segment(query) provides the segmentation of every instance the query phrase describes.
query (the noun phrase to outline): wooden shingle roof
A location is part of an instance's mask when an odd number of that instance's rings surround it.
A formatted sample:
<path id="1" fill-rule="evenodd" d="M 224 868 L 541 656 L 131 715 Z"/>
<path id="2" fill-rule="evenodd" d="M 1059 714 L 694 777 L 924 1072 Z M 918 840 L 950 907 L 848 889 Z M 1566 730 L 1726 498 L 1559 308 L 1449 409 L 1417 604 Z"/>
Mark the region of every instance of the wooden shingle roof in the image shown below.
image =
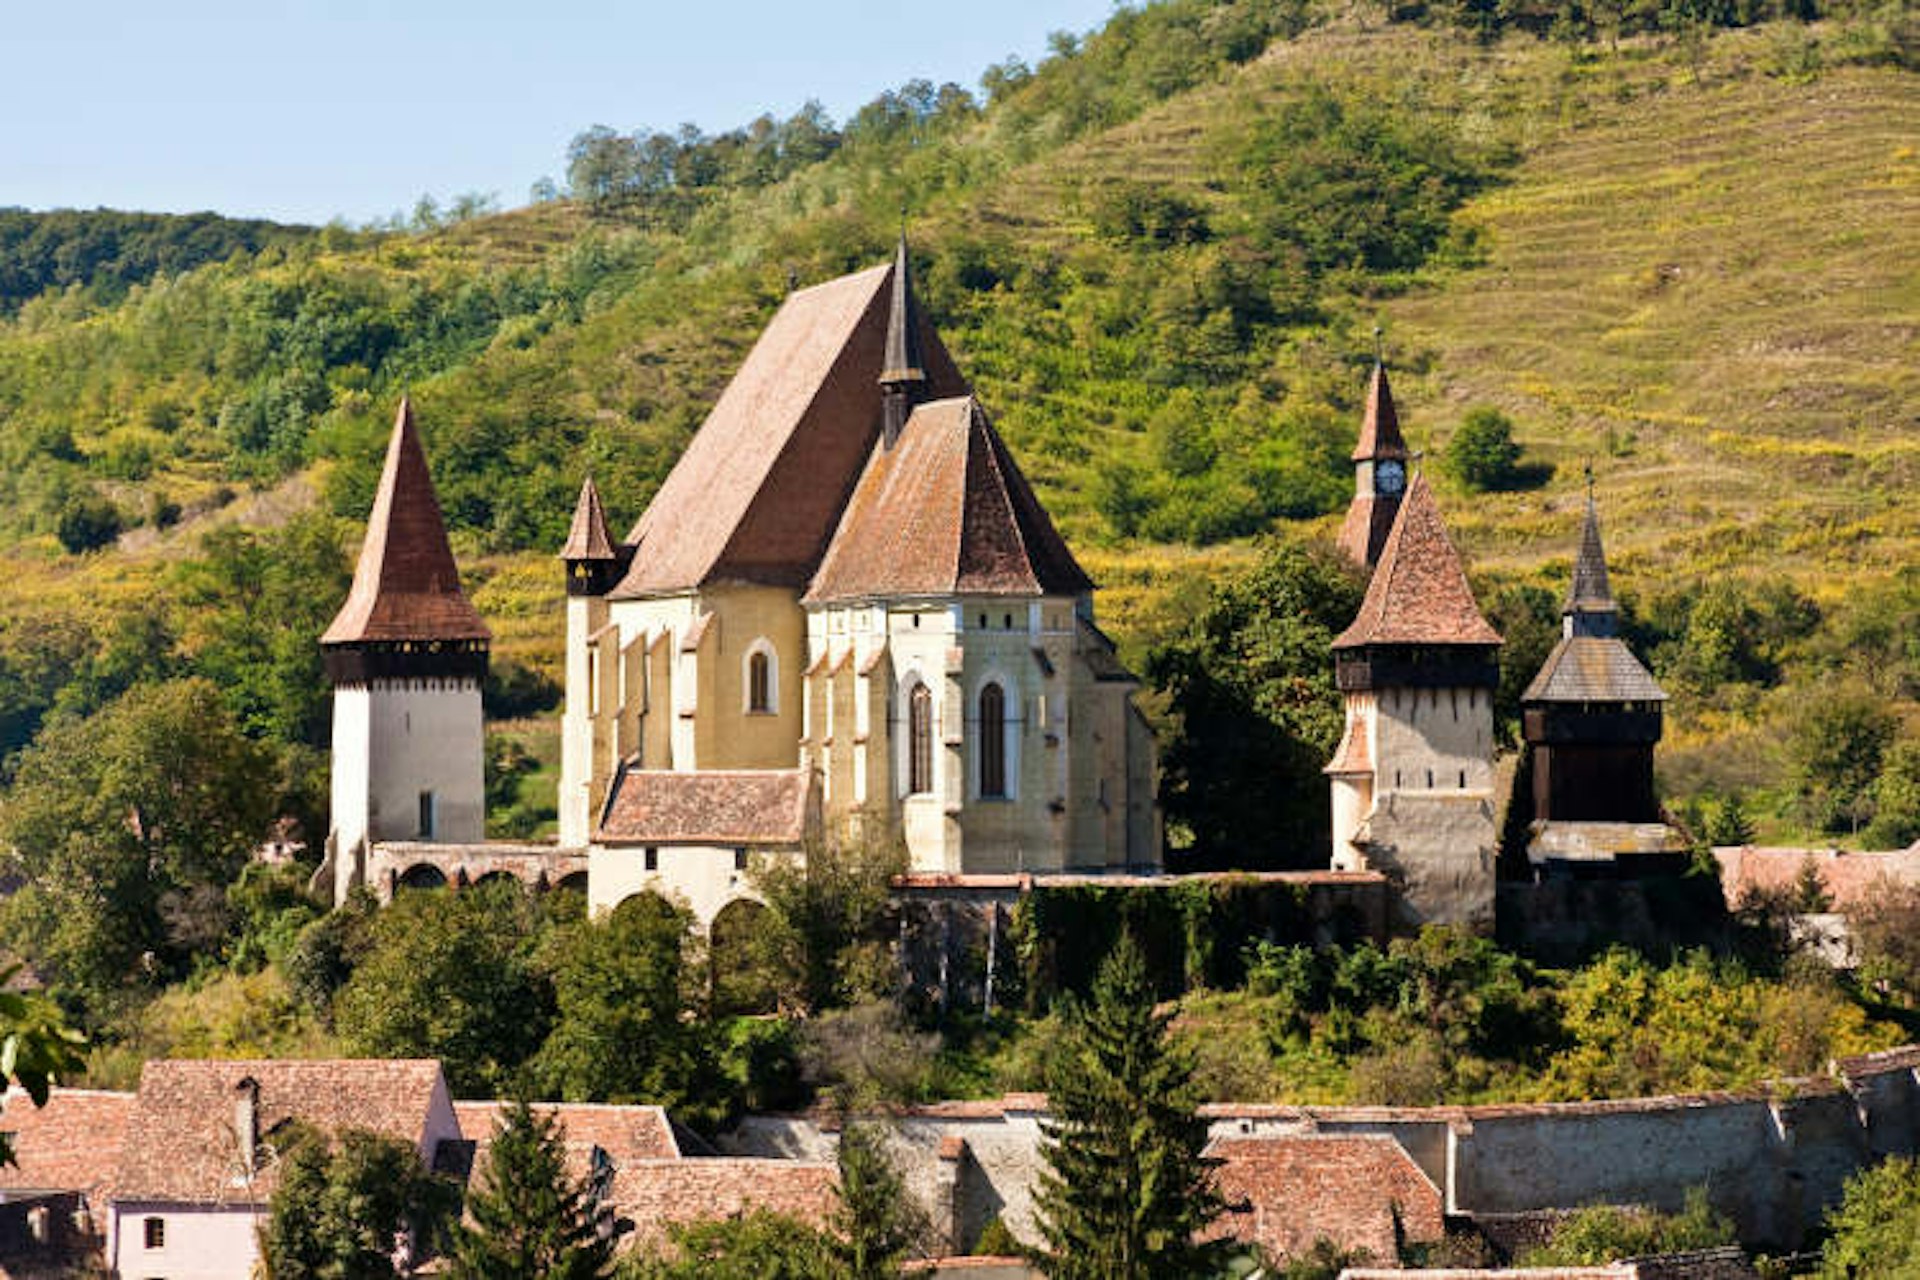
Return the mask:
<path id="1" fill-rule="evenodd" d="M 777 312 L 626 540 L 636 548 L 632 565 L 611 596 L 618 599 L 688 591 L 718 580 L 801 587 L 812 577 L 881 428 L 883 370 L 894 266 L 884 265 L 795 292 Z M 919 351 L 930 397 L 962 395 L 967 387 L 929 323 L 917 315 Z"/>
<path id="2" fill-rule="evenodd" d="M 970 395 L 918 405 L 893 446 L 876 445 L 837 531 L 806 594 L 809 603 L 911 596 L 1080 594 L 1093 586 L 1062 540 L 978 402 Z"/>
<path id="3" fill-rule="evenodd" d="M 323 645 L 413 641 L 488 641 L 491 632 L 464 595 L 408 399 L 402 397 L 349 596 L 320 640 Z"/>
<path id="4" fill-rule="evenodd" d="M 1522 696 L 1522 703 L 1659 702 L 1668 696 L 1622 640 L 1615 637 L 1577 635 L 1560 639 Z"/>
<path id="5" fill-rule="evenodd" d="M 1497 646 L 1503 639 L 1479 611 L 1458 552 L 1450 540 L 1425 477 L 1416 475 L 1410 482 L 1355 621 L 1333 642 L 1335 650 L 1374 645 L 1450 645 Z"/>

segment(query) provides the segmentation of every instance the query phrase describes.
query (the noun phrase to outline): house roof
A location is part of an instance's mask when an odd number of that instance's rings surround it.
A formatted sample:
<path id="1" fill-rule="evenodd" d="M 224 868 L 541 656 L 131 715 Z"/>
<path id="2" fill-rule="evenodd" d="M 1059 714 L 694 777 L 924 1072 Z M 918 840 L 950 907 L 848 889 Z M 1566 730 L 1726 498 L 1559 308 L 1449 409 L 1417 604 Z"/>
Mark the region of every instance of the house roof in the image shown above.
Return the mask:
<path id="1" fill-rule="evenodd" d="M 1302 1135 L 1217 1138 L 1206 1152 L 1222 1161 L 1214 1174 L 1217 1187 L 1230 1208 L 1216 1223 L 1214 1231 L 1246 1243 L 1257 1243 L 1276 1259 L 1306 1253 L 1323 1237 L 1345 1251 L 1363 1250 L 1376 1259 L 1396 1257 L 1397 1235 L 1415 1242 L 1437 1240 L 1444 1234 L 1441 1196 L 1435 1185 L 1393 1137 L 1378 1134 Z"/>
<path id="2" fill-rule="evenodd" d="M 616 1218 L 632 1220 L 632 1247 L 644 1249 L 665 1239 L 670 1226 L 699 1220 L 732 1218 L 757 1209 L 788 1214 L 810 1224 L 824 1225 L 836 1207 L 836 1169 L 832 1163 L 760 1158 L 716 1157 L 634 1161 L 621 1166 L 615 1173 L 610 1197 Z"/>
<path id="3" fill-rule="evenodd" d="M 618 553 L 613 545 L 600 497 L 592 479 L 588 477 L 584 481 L 577 501 L 568 536 L 558 558 L 570 561 L 610 561 L 618 559 Z"/>
<path id="4" fill-rule="evenodd" d="M 809 769 L 668 771 L 623 767 L 615 779 L 596 840 L 635 844 L 798 845 L 805 837 L 816 799 L 812 773 Z"/>
<path id="5" fill-rule="evenodd" d="M 1349 460 L 1354 462 L 1388 458 L 1407 459 L 1409 452 L 1399 429 L 1397 413 L 1384 363 L 1376 360 L 1370 381 L 1358 440 Z"/>
<path id="6" fill-rule="evenodd" d="M 891 263 L 798 291 L 777 312 L 626 540 L 636 548 L 633 563 L 611 596 L 616 599 L 688 591 L 712 581 L 733 580 L 799 587 L 811 578 L 880 431 L 883 369 L 894 267 Z M 930 324 L 916 316 L 928 394 L 934 396 L 960 395 L 968 389 Z"/>
<path id="7" fill-rule="evenodd" d="M 1335 650 L 1373 645 L 1499 645 L 1503 639 L 1479 612 L 1459 554 L 1448 536 L 1425 476 L 1415 475 L 1410 482 L 1355 620 L 1334 642 Z"/>
<path id="8" fill-rule="evenodd" d="M 488 641 L 491 632 L 464 595 L 408 398 L 401 399 L 354 578 L 346 600 L 321 639 L 325 645 L 388 641 Z"/>
<path id="9" fill-rule="evenodd" d="M 277 1163 L 257 1160 L 250 1177 L 243 1168 L 235 1128 L 235 1092 L 247 1078 L 259 1084 L 257 1123 L 262 1142 L 269 1143 L 289 1120 L 323 1129 L 362 1128 L 414 1144 L 423 1143 L 436 1096 L 444 1096 L 440 1065 L 434 1060 L 149 1060 L 144 1066 L 112 1183 L 115 1200 L 219 1204 L 261 1203 L 277 1182 Z"/>
<path id="10" fill-rule="evenodd" d="M 812 602 L 911 596 L 1080 594 L 1093 587 L 1054 527 L 978 402 L 969 395 L 918 405 L 892 447 L 876 445 L 805 599 Z"/>
<path id="11" fill-rule="evenodd" d="M 552 1116 L 559 1124 L 568 1175 L 578 1181 L 593 1174 L 592 1151 L 598 1147 L 620 1167 L 632 1161 L 676 1159 L 682 1155 L 665 1111 L 659 1106 L 558 1103 L 533 1103 L 535 1114 Z M 466 1101 L 453 1103 L 462 1135 L 472 1152 L 469 1173 L 482 1169 L 498 1123 L 509 1104 L 502 1101 Z"/>
<path id="12" fill-rule="evenodd" d="M 58 1088 L 51 1090 L 45 1106 L 36 1107 L 22 1089 L 9 1089 L 0 1103 L 0 1128 L 12 1133 L 15 1164 L 0 1169 L 0 1191 L 79 1191 L 93 1197 L 109 1193 L 135 1095 L 131 1093 Z"/>
<path id="13" fill-rule="evenodd" d="M 1560 639 L 1524 693 L 1522 703 L 1574 702 L 1578 703 L 1664 701 L 1667 695 L 1621 639 L 1609 636 L 1577 635 Z"/>

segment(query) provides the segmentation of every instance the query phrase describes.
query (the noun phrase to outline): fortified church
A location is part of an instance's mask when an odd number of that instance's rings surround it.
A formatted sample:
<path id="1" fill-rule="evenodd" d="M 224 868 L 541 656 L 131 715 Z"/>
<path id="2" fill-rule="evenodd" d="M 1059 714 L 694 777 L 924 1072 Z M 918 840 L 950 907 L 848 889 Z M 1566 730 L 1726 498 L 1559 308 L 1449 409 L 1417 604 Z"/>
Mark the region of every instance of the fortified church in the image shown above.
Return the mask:
<path id="1" fill-rule="evenodd" d="M 583 883 L 596 910 L 649 889 L 685 900 L 703 924 L 754 893 L 748 875 L 754 855 L 799 858 L 828 840 L 902 843 L 913 884 L 1002 890 L 1024 875 L 1158 873 L 1162 852 L 1153 733 L 1132 700 L 1137 684 L 1094 621 L 1093 589 L 915 300 L 905 239 L 892 262 L 790 295 L 628 535 L 616 540 L 591 478 L 583 485 L 566 543 L 566 676 L 557 846 L 485 843 L 480 703 L 490 633 L 462 592 L 409 407 L 402 402 L 350 596 L 322 640 L 335 693 L 333 821 L 321 876 L 340 898 L 359 883 L 379 893 L 503 873 L 544 884 Z M 1328 766 L 1334 831 L 1328 873 L 1383 886 L 1396 924 L 1494 925 L 1497 834 L 1493 704 L 1502 638 L 1481 614 L 1432 492 L 1402 437 L 1384 363 L 1375 364 L 1353 462 L 1357 486 L 1338 544 L 1369 577 L 1363 604 L 1330 655 L 1346 705 L 1344 734 Z M 1619 639 L 1591 488 L 1560 641 L 1523 699 L 1531 770 L 1516 789 L 1534 877 L 1611 877 L 1664 867 L 1678 845 L 1653 800 L 1652 759 L 1665 695 Z"/>

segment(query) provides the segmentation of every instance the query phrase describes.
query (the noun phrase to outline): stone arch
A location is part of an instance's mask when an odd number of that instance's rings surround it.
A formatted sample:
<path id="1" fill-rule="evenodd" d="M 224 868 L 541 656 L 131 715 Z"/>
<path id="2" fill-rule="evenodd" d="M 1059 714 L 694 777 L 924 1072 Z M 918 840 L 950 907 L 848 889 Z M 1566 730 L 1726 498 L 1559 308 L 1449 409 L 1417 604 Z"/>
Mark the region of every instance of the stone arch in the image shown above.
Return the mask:
<path id="1" fill-rule="evenodd" d="M 395 884 L 396 890 L 404 889 L 413 890 L 428 890 L 445 888 L 449 881 L 443 870 L 434 864 L 422 862 L 411 865 L 399 876 Z"/>
<path id="2" fill-rule="evenodd" d="M 473 881 L 472 888 L 482 888 L 503 883 L 521 884 L 519 878 L 509 871 L 502 869 L 493 869 L 482 874 Z"/>
<path id="3" fill-rule="evenodd" d="M 708 928 L 708 950 L 713 1011 L 716 1016 L 768 1013 L 777 1010 L 784 967 L 775 947 L 770 908 L 754 898 L 736 897 L 721 907 Z"/>
<path id="4" fill-rule="evenodd" d="M 588 873 L 584 870 L 578 870 L 560 877 L 553 887 L 558 890 L 577 892 L 584 894 L 588 891 Z"/>
<path id="5" fill-rule="evenodd" d="M 670 898 L 654 889 L 641 888 L 624 896 L 610 908 L 610 912 L 617 912 L 639 910 L 654 910 L 664 913 L 672 913 L 680 910 Z"/>

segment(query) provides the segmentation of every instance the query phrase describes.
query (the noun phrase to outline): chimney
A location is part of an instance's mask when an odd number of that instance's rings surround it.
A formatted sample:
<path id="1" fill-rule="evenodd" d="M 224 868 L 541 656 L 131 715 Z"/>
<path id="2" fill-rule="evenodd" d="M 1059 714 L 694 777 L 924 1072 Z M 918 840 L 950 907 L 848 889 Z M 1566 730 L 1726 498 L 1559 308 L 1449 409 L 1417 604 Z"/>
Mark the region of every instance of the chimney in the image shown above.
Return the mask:
<path id="1" fill-rule="evenodd" d="M 234 1129 L 242 1171 L 249 1176 L 254 1172 L 260 1136 L 258 1112 L 259 1108 L 259 1086 L 257 1080 L 250 1076 L 242 1079 L 235 1087 L 233 1098 Z"/>

